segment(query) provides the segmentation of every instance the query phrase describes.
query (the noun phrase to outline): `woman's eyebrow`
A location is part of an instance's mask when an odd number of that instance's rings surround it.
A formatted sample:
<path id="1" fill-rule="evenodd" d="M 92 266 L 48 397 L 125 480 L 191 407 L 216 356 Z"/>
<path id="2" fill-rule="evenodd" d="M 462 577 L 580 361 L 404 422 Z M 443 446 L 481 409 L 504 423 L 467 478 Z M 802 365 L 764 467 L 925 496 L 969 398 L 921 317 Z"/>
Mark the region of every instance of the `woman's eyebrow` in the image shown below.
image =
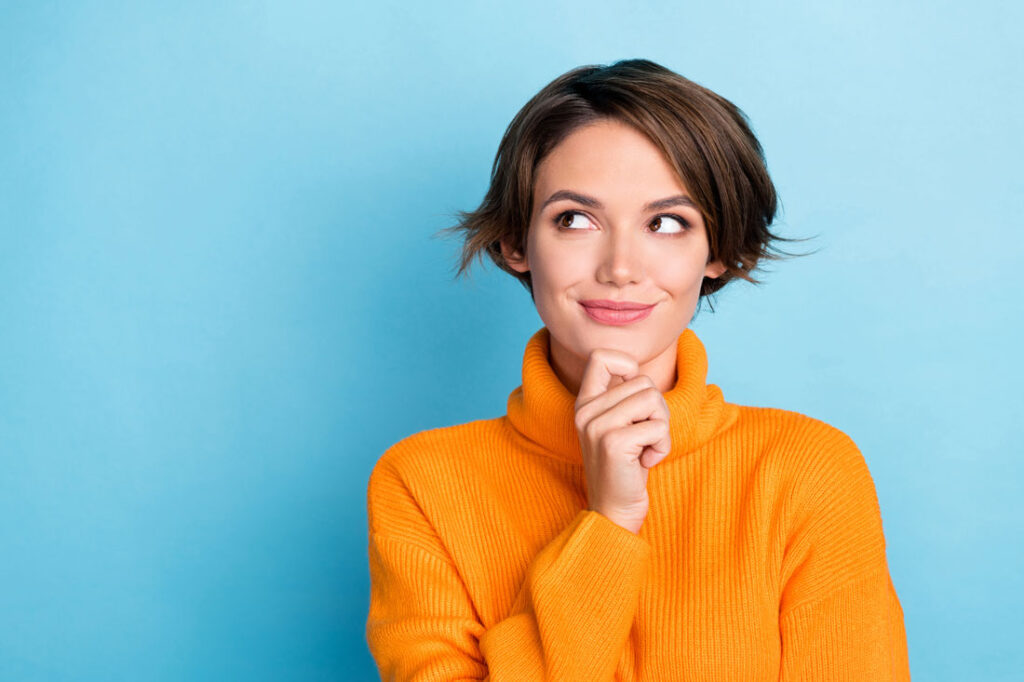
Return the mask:
<path id="1" fill-rule="evenodd" d="M 565 199 L 572 200 L 595 209 L 604 209 L 603 205 L 596 198 L 569 190 L 559 190 L 552 194 L 541 206 L 541 210 L 556 201 Z M 651 202 L 644 206 L 644 211 L 658 210 L 676 206 L 685 206 L 697 209 L 696 205 L 688 195 L 680 194 Z"/>

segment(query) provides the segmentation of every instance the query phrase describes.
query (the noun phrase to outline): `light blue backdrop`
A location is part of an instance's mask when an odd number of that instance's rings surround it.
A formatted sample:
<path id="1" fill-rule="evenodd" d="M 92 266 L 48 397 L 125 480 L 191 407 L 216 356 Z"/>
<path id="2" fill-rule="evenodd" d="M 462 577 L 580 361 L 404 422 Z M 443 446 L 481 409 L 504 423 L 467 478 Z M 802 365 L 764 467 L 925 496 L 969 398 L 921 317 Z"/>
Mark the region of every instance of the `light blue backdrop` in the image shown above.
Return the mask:
<path id="1" fill-rule="evenodd" d="M 364 639 L 368 591 L 364 487 L 373 464 L 388 445 L 418 430 L 499 415 L 519 382 L 524 342 L 541 324 L 525 290 L 493 266 L 475 268 L 472 279 L 451 281 L 458 244 L 431 236 L 481 199 L 497 142 L 514 113 L 545 83 L 575 65 L 648 57 L 734 100 L 752 119 L 782 199 L 781 234 L 816 240 L 782 247 L 821 253 L 768 266 L 763 287 L 736 282 L 693 325 L 709 350 L 710 377 L 732 402 L 794 409 L 830 422 L 853 436 L 868 460 L 879 493 L 892 576 L 905 610 L 912 672 L 920 680 L 1011 680 L 1024 668 L 1021 415 L 1022 98 L 1022 8 L 1011 2 L 684 3 L 526 2 L 513 5 L 313 2 L 5 3 L 0 12 L 0 648 L 2 680 L 339 680 L 376 678 Z"/>

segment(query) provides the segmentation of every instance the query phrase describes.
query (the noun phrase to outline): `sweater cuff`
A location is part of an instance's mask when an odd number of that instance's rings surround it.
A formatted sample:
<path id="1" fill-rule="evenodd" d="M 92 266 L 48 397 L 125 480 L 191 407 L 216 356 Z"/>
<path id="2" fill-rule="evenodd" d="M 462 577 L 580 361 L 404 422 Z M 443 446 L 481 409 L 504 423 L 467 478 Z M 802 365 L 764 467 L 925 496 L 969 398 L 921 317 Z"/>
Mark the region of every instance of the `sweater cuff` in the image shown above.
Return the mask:
<path id="1" fill-rule="evenodd" d="M 634 609 L 642 585 L 646 580 L 651 560 L 651 547 L 647 540 L 615 523 L 599 512 L 583 509 L 575 517 L 568 530 L 568 538 L 557 561 L 536 577 L 535 588 L 541 594 L 548 588 L 557 591 L 563 590 L 567 582 L 576 586 L 578 603 L 593 607 L 591 617 L 611 616 Z"/>

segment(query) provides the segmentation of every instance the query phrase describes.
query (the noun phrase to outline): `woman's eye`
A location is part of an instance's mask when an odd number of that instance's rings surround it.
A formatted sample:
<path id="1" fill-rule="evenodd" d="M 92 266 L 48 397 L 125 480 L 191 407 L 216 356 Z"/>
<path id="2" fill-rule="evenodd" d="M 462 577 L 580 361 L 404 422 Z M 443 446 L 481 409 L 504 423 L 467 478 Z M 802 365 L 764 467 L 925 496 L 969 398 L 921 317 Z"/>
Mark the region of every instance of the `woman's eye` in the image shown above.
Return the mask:
<path id="1" fill-rule="evenodd" d="M 652 231 L 661 234 L 679 234 L 689 229 L 689 223 L 679 216 L 670 214 L 656 216 L 651 223 Z M 575 211 L 566 211 L 556 216 L 554 220 L 557 227 L 562 230 L 569 231 L 578 231 L 587 229 L 585 220 L 577 221 L 577 218 L 586 218 L 585 214 Z"/>
<path id="2" fill-rule="evenodd" d="M 582 213 L 571 211 L 566 211 L 557 216 L 555 221 L 558 227 L 562 229 L 571 230 L 580 229 L 573 226 L 573 220 L 578 216 L 583 217 Z"/>
<path id="3" fill-rule="evenodd" d="M 651 224 L 654 231 L 658 233 L 673 234 L 683 232 L 690 226 L 680 217 L 672 215 L 662 215 L 655 217 Z M 678 229 L 672 229 L 672 222 L 678 226 Z"/>

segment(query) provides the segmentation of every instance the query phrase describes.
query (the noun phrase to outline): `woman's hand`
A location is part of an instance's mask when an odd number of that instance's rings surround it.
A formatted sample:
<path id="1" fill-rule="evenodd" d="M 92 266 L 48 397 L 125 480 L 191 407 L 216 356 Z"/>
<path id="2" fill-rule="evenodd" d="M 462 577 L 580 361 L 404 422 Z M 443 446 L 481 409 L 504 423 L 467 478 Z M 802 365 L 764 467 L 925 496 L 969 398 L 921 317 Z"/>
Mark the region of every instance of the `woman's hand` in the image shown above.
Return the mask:
<path id="1" fill-rule="evenodd" d="M 609 349 L 597 349 L 591 353 L 584 371 L 575 406 L 575 423 L 582 449 L 586 478 L 588 509 L 597 511 L 616 523 L 634 533 L 638 533 L 647 515 L 649 500 L 646 486 L 649 470 L 667 456 L 671 448 L 668 405 L 650 377 L 640 374 L 638 362 L 626 353 Z"/>

